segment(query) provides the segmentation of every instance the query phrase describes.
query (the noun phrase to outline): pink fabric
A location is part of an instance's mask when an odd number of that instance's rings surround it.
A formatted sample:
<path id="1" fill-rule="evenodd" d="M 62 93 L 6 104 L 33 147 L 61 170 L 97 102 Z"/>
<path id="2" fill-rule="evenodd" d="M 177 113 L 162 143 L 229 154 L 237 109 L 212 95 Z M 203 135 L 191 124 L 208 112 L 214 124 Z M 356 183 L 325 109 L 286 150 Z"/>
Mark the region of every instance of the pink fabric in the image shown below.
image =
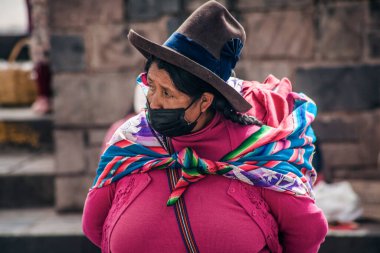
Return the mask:
<path id="1" fill-rule="evenodd" d="M 308 252 L 317 252 L 327 232 L 327 223 L 320 209 L 316 207 L 313 200 L 305 197 L 297 197 L 247 185 L 236 180 L 232 180 L 219 176 L 208 176 L 186 191 L 184 196 L 191 225 L 200 252 Z M 115 184 L 90 191 L 86 200 L 83 216 L 83 230 L 87 237 L 105 252 L 156 252 L 158 248 L 163 252 L 186 252 L 178 227 L 173 207 L 167 207 L 166 203 L 169 192 L 168 180 L 165 171 L 154 171 L 148 173 L 132 175 L 124 178 Z M 249 135 L 257 130 L 257 126 L 241 126 L 230 122 L 217 113 L 211 123 L 199 132 L 186 136 L 174 138 L 172 142 L 176 151 L 189 146 L 206 159 L 218 159 L 234 149 Z"/>
<path id="2" fill-rule="evenodd" d="M 252 105 L 252 108 L 246 113 L 254 116 L 265 124 L 272 127 L 277 127 L 292 110 L 290 106 L 294 103 L 287 99 L 294 99 L 288 94 L 292 91 L 292 87 L 290 82 L 286 77 L 280 80 L 271 75 L 269 75 L 262 84 L 256 81 L 244 81 L 243 85 L 242 94 L 244 94 L 244 98 Z"/>

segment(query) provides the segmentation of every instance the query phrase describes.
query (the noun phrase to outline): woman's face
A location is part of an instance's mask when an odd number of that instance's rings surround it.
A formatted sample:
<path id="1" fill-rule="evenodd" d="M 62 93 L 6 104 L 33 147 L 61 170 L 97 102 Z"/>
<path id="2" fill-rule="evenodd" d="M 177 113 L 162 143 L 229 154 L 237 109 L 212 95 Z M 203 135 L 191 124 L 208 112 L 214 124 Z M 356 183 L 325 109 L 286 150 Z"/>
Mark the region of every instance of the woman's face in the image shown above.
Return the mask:
<path id="1" fill-rule="evenodd" d="M 173 82 L 168 73 L 164 70 L 158 68 L 157 64 L 153 62 L 149 69 L 147 76 L 147 79 L 149 87 L 147 98 L 149 104 L 152 109 L 169 109 L 186 108 L 192 103 L 192 98 L 186 94 L 178 90 L 175 86 Z M 202 110 L 202 103 L 200 98 L 187 109 L 185 113 L 185 117 L 186 121 L 191 122 L 195 121 L 200 114 Z"/>

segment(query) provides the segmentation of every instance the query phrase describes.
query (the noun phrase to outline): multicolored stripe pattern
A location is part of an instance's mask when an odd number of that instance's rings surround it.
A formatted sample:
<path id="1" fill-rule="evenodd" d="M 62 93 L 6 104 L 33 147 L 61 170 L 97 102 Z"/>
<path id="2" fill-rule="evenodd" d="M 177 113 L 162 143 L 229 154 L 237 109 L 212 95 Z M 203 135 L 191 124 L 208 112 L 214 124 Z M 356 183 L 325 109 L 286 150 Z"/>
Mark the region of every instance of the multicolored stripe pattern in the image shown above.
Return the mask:
<path id="1" fill-rule="evenodd" d="M 148 128 L 145 116 L 141 114 L 133 119 L 137 124 L 132 128 L 137 130 L 121 140 L 108 147 L 101 157 L 96 177 L 92 188 L 99 188 L 117 181 L 123 177 L 131 174 L 142 173 L 155 169 L 181 170 L 181 176 L 170 196 L 167 205 L 171 206 L 178 200 L 189 186 L 209 175 L 221 175 L 232 179 L 236 179 L 245 183 L 289 194 L 313 196 L 312 186 L 316 178 L 316 173 L 312 165 L 312 160 L 314 149 L 313 143 L 316 139 L 313 131 L 310 125 L 316 116 L 317 110 L 315 103 L 303 94 L 291 93 L 294 101 L 293 110 L 281 123 L 278 127 L 263 126 L 243 142 L 239 147 L 228 154 L 219 161 L 213 161 L 201 158 L 193 149 L 186 148 L 177 153 L 170 155 L 162 148 L 158 146 L 145 146 L 135 141 L 139 140 L 136 136 L 142 131 L 146 137 Z"/>

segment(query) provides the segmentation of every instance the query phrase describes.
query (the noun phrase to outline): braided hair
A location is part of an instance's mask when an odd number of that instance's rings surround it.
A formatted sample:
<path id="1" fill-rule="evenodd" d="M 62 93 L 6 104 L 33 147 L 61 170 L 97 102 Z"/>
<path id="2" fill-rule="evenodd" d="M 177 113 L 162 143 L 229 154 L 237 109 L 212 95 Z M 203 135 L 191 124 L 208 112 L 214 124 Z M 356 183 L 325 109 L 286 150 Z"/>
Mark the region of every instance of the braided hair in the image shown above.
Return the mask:
<path id="1" fill-rule="evenodd" d="M 209 92 L 214 94 L 214 99 L 211 106 L 214 110 L 220 112 L 227 119 L 235 123 L 242 125 L 256 125 L 261 126 L 264 124 L 253 116 L 248 115 L 237 112 L 225 98 L 214 88 L 206 82 L 187 71 L 179 67 L 173 65 L 169 63 L 158 58 L 152 56 L 147 61 L 144 69 L 147 73 L 153 61 L 157 64 L 158 68 L 164 70 L 168 73 L 174 84 L 177 89 L 186 94 L 192 98 L 200 97 L 205 92 Z"/>
<path id="2" fill-rule="evenodd" d="M 249 115 L 239 113 L 234 109 L 232 107 L 229 102 L 228 102 L 222 97 L 215 97 L 212 105 L 215 110 L 221 112 L 224 116 L 225 118 L 241 125 L 256 125 L 261 126 L 264 124 L 263 123 L 254 117 Z"/>

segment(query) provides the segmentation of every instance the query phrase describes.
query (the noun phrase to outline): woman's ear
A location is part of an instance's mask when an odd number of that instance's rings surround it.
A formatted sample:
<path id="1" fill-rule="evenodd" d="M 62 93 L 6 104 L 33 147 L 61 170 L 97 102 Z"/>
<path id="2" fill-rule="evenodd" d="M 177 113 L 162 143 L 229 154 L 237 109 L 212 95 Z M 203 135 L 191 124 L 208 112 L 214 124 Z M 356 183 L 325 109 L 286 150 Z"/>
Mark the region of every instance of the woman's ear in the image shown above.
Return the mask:
<path id="1" fill-rule="evenodd" d="M 211 105 L 214 99 L 214 94 L 207 92 L 206 92 L 202 94 L 201 99 L 201 112 L 203 112 L 207 111 L 207 110 Z"/>

